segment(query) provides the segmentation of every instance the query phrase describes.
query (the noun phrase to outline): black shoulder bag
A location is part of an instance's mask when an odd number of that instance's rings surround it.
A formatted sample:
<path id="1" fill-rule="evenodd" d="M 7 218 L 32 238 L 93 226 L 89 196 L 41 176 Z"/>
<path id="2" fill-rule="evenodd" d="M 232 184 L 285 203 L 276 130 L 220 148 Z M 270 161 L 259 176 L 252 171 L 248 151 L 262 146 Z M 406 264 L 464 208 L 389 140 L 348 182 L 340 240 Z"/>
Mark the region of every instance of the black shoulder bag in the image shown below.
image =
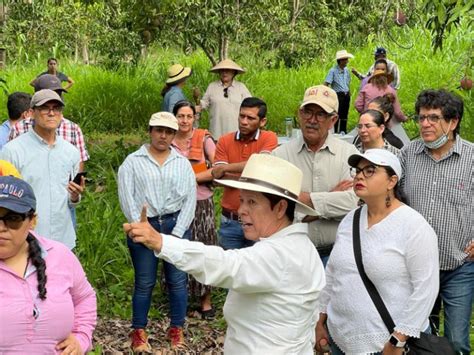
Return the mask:
<path id="1" fill-rule="evenodd" d="M 356 209 L 353 220 L 353 247 L 355 259 L 360 276 L 374 304 L 390 334 L 394 333 L 395 324 L 378 291 L 365 272 L 362 259 L 360 236 L 360 220 L 361 208 Z M 455 353 L 447 338 L 421 332 L 420 334 L 420 338 L 409 338 L 405 347 L 405 354 L 422 355 L 455 355 Z"/>

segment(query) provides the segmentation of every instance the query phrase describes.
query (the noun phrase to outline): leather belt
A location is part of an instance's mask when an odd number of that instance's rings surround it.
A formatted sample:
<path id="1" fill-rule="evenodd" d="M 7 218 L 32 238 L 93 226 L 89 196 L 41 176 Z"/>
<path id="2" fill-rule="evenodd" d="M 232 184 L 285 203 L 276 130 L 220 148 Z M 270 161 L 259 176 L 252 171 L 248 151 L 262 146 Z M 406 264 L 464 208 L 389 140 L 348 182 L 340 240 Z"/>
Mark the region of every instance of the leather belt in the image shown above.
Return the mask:
<path id="1" fill-rule="evenodd" d="M 324 246 L 316 247 L 316 248 L 318 252 L 321 257 L 328 256 L 329 256 L 333 248 L 333 245 L 326 245 L 328 246 Z"/>
<path id="2" fill-rule="evenodd" d="M 235 212 L 224 208 L 223 207 L 221 212 L 223 216 L 227 218 L 235 221 L 239 221 L 239 218 L 238 213 Z"/>

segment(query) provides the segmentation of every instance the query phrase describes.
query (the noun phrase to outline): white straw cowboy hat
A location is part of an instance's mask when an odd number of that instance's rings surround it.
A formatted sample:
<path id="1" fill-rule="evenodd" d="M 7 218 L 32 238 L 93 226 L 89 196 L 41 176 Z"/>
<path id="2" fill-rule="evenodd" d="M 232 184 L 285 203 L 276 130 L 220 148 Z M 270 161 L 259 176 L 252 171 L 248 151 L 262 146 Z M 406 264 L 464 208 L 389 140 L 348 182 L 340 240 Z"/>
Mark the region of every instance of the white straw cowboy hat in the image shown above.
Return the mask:
<path id="1" fill-rule="evenodd" d="M 189 67 L 184 67 L 180 64 L 174 64 L 168 68 L 168 79 L 166 80 L 166 84 L 171 84 L 180 80 L 186 78 L 190 76 L 193 70 Z"/>
<path id="2" fill-rule="evenodd" d="M 336 61 L 342 59 L 354 58 L 354 56 L 350 53 L 349 53 L 345 50 L 339 50 L 341 51 L 337 51 L 336 56 Z"/>
<path id="3" fill-rule="evenodd" d="M 226 186 L 240 189 L 260 192 L 280 196 L 289 200 L 296 202 L 299 211 L 307 215 L 313 216 L 317 215 L 315 210 L 297 200 L 301 191 L 301 187 L 303 175 L 302 171 L 294 165 L 283 159 L 267 154 L 252 154 L 246 164 L 239 180 L 215 180 L 216 182 Z"/>
<path id="4" fill-rule="evenodd" d="M 235 73 L 243 73 L 246 71 L 245 70 L 233 61 L 229 59 L 225 59 L 210 69 L 211 72 L 218 72 L 219 70 L 226 69 L 233 70 L 237 72 Z"/>

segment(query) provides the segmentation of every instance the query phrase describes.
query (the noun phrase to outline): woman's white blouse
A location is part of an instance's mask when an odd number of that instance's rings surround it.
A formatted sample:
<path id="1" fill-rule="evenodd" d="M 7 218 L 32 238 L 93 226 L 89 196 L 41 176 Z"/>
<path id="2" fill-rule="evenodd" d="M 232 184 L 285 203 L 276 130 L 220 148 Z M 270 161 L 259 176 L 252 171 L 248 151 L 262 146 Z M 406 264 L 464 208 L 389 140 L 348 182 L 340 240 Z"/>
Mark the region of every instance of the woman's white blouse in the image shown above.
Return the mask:
<path id="1" fill-rule="evenodd" d="M 308 236 L 307 224 L 294 224 L 267 238 L 263 238 L 252 247 L 236 250 L 225 250 L 215 246 L 207 246 L 198 242 L 191 242 L 164 235 L 162 251 L 157 256 L 172 263 L 180 269 L 191 274 L 200 282 L 230 289 L 224 308 L 224 315 L 228 325 L 224 348 L 226 354 L 313 354 L 315 322 L 320 311 L 318 300 L 321 291 L 325 284 L 324 270 L 320 259 Z"/>
<path id="2" fill-rule="evenodd" d="M 367 214 L 367 206 L 362 207 L 360 223 L 360 236 L 363 262 L 366 273 L 378 290 L 394 321 L 396 331 L 412 337 L 419 337 L 420 332 L 428 328 L 428 317 L 438 293 L 439 285 L 439 266 L 437 236 L 426 220 L 418 212 L 403 204 L 380 222 L 368 229 Z M 321 307 L 328 316 L 327 324 L 331 335 L 337 345 L 347 354 L 364 354 L 381 351 L 389 337 L 389 333 L 367 291 L 358 272 L 354 256 L 352 238 L 353 210 L 342 221 L 339 226 L 335 243 L 326 270 L 327 284 L 321 295 Z"/>

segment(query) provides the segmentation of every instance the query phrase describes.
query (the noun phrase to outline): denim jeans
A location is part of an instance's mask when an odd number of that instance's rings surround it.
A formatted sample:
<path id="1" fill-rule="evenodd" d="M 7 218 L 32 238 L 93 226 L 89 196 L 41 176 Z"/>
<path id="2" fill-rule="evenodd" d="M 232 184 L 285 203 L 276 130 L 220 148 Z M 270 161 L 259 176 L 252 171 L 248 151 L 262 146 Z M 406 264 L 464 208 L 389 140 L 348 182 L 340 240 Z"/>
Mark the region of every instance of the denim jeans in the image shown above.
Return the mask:
<path id="1" fill-rule="evenodd" d="M 135 243 L 128 237 L 127 242 L 130 252 L 135 273 L 135 280 L 134 291 L 132 301 L 132 328 L 137 329 L 142 329 L 146 328 L 153 290 L 156 283 L 157 275 L 158 259 L 153 252 L 140 243 Z M 170 263 L 163 262 L 165 279 L 168 290 L 168 295 L 170 307 L 170 314 L 171 326 L 183 327 L 187 309 L 187 302 L 188 298 L 187 285 L 187 274 L 179 270 Z M 160 220 L 158 217 L 147 218 L 153 228 L 162 233 L 170 234 L 175 226 L 179 211 Z M 183 236 L 183 239 L 190 239 L 191 235 L 189 228 Z"/>
<path id="2" fill-rule="evenodd" d="M 241 225 L 238 221 L 233 220 L 221 215 L 221 222 L 219 232 L 219 244 L 222 248 L 226 250 L 231 249 L 239 249 L 251 246 L 255 243 L 254 242 L 246 239 L 245 238 Z"/>
<path id="3" fill-rule="evenodd" d="M 456 353 L 470 354 L 470 342 L 469 338 L 470 324 L 470 320 L 472 312 L 472 306 L 474 295 L 474 262 L 465 262 L 463 265 L 453 270 L 440 272 L 440 294 L 443 300 L 444 312 L 444 335 L 449 339 L 453 346 Z"/>
<path id="4" fill-rule="evenodd" d="M 71 215 L 72 222 L 74 230 L 78 230 L 77 229 L 76 211 L 75 207 L 69 207 Z"/>

